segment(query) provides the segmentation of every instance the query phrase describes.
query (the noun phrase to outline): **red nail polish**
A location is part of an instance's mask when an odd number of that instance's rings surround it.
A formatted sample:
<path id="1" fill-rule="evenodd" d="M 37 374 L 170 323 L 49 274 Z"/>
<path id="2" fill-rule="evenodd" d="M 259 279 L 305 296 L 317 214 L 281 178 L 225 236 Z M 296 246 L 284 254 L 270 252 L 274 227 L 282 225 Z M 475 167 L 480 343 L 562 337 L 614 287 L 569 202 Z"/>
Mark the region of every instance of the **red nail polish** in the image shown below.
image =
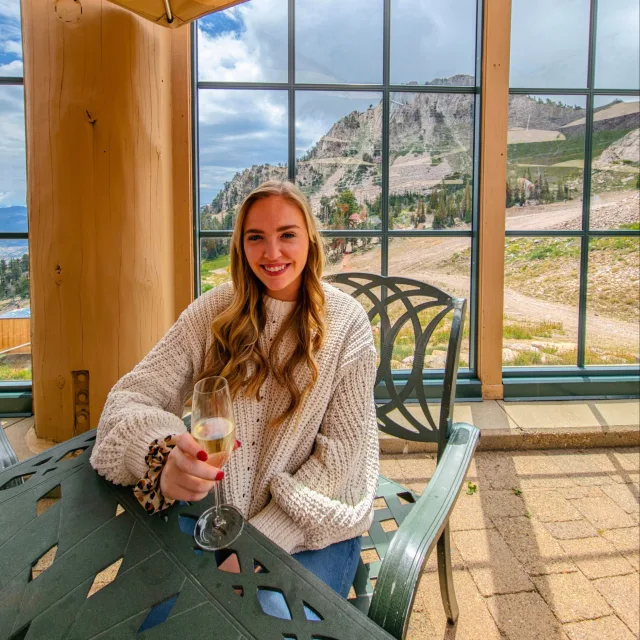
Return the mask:
<path id="1" fill-rule="evenodd" d="M 224 477 L 224 470 L 223 472 L 222 470 L 218 472 L 215 478 L 216 481 L 219 481 L 223 479 Z"/>
<path id="2" fill-rule="evenodd" d="M 208 455 L 205 450 L 200 450 L 197 454 L 196 456 L 198 460 L 205 462 L 208 460 Z"/>
<path id="3" fill-rule="evenodd" d="M 241 442 L 238 440 L 235 441 L 235 446 L 236 448 L 240 448 L 241 446 Z"/>

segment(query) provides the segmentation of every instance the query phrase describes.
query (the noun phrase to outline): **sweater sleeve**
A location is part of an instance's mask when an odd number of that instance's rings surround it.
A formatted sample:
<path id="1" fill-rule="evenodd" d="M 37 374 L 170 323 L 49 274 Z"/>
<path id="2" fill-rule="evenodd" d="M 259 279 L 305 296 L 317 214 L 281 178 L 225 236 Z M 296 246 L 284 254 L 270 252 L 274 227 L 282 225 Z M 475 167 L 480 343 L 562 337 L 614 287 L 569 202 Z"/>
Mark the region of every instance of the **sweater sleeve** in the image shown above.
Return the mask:
<path id="1" fill-rule="evenodd" d="M 290 553 L 305 549 L 316 549 L 361 534 L 370 524 L 379 471 L 379 455 L 378 432 L 373 391 L 376 377 L 376 354 L 369 324 L 363 310 L 364 318 L 346 340 L 335 387 L 316 439 L 313 454 L 294 474 L 280 473 L 271 482 L 272 501 L 251 520 L 252 524 Z"/>
<path id="2" fill-rule="evenodd" d="M 205 306 L 199 299 L 185 311 L 162 339 L 134 369 L 119 380 L 108 395 L 97 429 L 97 438 L 91 457 L 91 463 L 96 471 L 114 483 L 126 485 L 135 484 L 147 471 L 145 456 L 152 440 L 185 431 L 181 416 L 184 400 L 193 382 L 194 371 L 199 369 L 205 349 L 202 327 L 207 327 L 201 316 L 205 316 Z"/>

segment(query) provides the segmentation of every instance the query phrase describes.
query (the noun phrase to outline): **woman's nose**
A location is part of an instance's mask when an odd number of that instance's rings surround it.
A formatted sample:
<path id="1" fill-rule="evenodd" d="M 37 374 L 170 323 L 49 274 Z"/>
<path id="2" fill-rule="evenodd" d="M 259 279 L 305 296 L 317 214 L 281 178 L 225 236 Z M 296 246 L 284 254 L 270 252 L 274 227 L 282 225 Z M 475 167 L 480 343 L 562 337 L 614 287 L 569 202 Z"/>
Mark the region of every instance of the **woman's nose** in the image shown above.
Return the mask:
<path id="1" fill-rule="evenodd" d="M 274 241 L 275 242 L 268 242 L 265 248 L 264 257 L 270 260 L 275 260 L 281 256 L 281 252 L 279 247 L 279 243 Z"/>

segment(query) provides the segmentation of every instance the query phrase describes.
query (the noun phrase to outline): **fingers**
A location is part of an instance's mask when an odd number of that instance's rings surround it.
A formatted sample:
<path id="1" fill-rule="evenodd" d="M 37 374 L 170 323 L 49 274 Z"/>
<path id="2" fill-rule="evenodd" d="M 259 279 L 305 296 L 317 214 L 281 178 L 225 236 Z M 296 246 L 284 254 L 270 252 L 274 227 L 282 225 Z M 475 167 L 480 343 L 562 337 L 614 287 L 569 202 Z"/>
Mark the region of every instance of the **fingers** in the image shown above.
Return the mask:
<path id="1" fill-rule="evenodd" d="M 202 493 L 198 493 L 186 490 L 178 486 L 174 486 L 170 491 L 169 495 L 164 491 L 165 498 L 172 500 L 177 500 L 189 502 L 197 502 L 205 498 L 208 494 L 208 492 Z"/>
<path id="2" fill-rule="evenodd" d="M 173 457 L 174 464 L 185 474 L 209 481 L 221 480 L 224 475 L 218 477 L 222 472 L 218 468 L 196 459 L 185 453 L 181 447 L 178 446 L 171 451 L 170 457 Z"/>
<path id="3" fill-rule="evenodd" d="M 184 491 L 200 495 L 203 497 L 207 495 L 213 486 L 213 482 L 200 479 L 193 476 L 186 475 L 182 475 L 175 478 L 175 486 Z"/>
<path id="4" fill-rule="evenodd" d="M 194 458 L 198 458 L 199 451 L 203 451 L 202 447 L 197 443 L 190 433 L 184 432 L 179 435 L 176 440 L 178 448 L 183 452 L 193 457 Z"/>

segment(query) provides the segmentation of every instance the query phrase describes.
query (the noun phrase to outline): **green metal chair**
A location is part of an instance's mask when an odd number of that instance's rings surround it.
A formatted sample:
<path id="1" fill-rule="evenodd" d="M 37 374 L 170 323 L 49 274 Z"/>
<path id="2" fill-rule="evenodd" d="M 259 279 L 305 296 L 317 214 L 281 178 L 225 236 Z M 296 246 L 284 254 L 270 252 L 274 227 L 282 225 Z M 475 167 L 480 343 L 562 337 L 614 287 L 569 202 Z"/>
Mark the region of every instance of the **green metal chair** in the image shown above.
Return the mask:
<path id="1" fill-rule="evenodd" d="M 379 344 L 379 361 L 376 384 L 377 421 L 382 432 L 407 440 L 437 444 L 437 467 L 422 496 L 383 476 L 379 477 L 378 496 L 387 505 L 375 510 L 374 520 L 363 542 L 363 551 L 376 550 L 380 560 L 366 564 L 360 560 L 354 584 L 355 597 L 350 600 L 374 621 L 398 639 L 405 637 L 416 592 L 425 563 L 436 545 L 441 594 L 448 622 L 454 625 L 459 617 L 453 582 L 449 527 L 449 518 L 460 491 L 480 436 L 479 430 L 470 424 L 452 422 L 456 382 L 466 302 L 428 284 L 403 277 L 388 277 L 355 272 L 330 275 L 326 280 L 359 300 L 367 310 Z M 450 320 L 450 326 L 439 417 L 436 421 L 427 403 L 423 381 L 425 354 L 435 330 L 441 332 Z M 392 362 L 400 343 L 415 344 L 410 374 L 401 388 L 393 379 Z M 381 523 L 395 519 L 398 530 L 385 532 Z M 410 411 L 408 401 L 417 400 L 420 416 Z"/>

